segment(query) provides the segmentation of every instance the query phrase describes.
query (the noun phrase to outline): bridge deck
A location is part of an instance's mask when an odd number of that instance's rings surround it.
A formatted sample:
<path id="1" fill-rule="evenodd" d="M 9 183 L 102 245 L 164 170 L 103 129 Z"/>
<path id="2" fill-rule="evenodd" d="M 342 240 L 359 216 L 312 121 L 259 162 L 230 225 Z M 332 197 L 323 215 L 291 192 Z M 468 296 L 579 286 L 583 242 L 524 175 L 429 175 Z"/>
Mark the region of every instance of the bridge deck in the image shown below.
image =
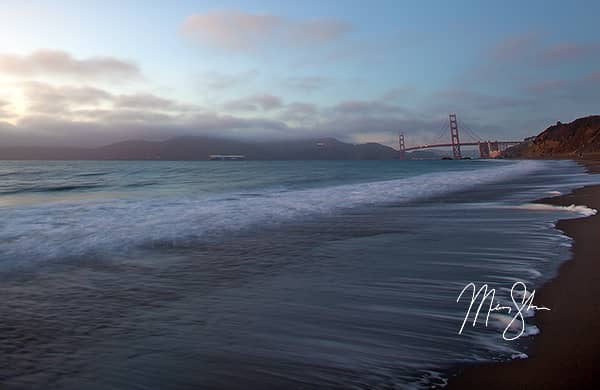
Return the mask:
<path id="1" fill-rule="evenodd" d="M 461 142 L 459 146 L 477 146 L 483 143 L 488 142 L 497 143 L 500 145 L 516 145 L 521 143 L 524 141 L 483 141 L 481 142 Z M 452 143 L 445 143 L 443 144 L 427 144 L 409 147 L 405 148 L 405 151 L 410 151 L 414 150 L 434 148 L 443 147 L 452 147 Z"/>

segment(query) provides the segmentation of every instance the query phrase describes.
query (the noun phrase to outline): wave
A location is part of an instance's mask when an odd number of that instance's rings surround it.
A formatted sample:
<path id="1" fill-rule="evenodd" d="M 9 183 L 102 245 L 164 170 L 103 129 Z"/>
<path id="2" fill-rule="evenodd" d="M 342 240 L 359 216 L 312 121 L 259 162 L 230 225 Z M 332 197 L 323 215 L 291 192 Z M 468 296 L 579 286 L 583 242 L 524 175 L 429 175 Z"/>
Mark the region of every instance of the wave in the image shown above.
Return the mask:
<path id="1" fill-rule="evenodd" d="M 102 187 L 101 185 L 97 185 L 93 184 L 95 185 L 70 185 L 56 186 L 52 186 L 41 188 L 37 188 L 34 190 L 41 192 L 54 192 L 71 191 L 91 189 Z"/>
<path id="2" fill-rule="evenodd" d="M 596 215 L 597 210 L 588 207 L 584 205 L 577 205 L 561 206 L 539 203 L 530 203 L 526 204 L 512 207 L 511 208 L 530 210 L 537 211 L 535 210 L 544 211 L 561 211 L 574 213 L 579 215 L 585 217 Z"/>
<path id="3" fill-rule="evenodd" d="M 431 173 L 400 179 L 290 191 L 263 191 L 260 196 L 248 197 L 241 193 L 199 198 L 190 197 L 135 200 L 117 199 L 110 201 L 83 201 L 67 204 L 63 203 L 1 209 L 4 221 L 12 221 L 0 227 L 0 248 L 4 258 L 23 259 L 43 259 L 68 256 L 80 256 L 85 254 L 150 246 L 183 246 L 227 233 L 259 226 L 283 223 L 288 221 L 329 214 L 359 206 L 389 203 L 404 203 L 467 190 L 480 185 L 511 179 L 518 176 L 529 174 L 542 168 L 543 164 L 536 161 L 520 161 L 477 170 Z"/>
<path id="4" fill-rule="evenodd" d="M 33 187 L 16 189 L 12 190 L 0 191 L 0 194 L 5 195 L 10 195 L 26 193 L 56 192 L 66 192 L 83 190 L 94 189 L 104 186 L 100 185 L 94 184 L 89 184 L 87 185 L 63 185 L 55 186 L 37 187 Z"/>
<path id="5" fill-rule="evenodd" d="M 103 176 L 108 174 L 111 172 L 83 172 L 85 173 L 80 173 L 74 176 L 81 177 L 88 177 L 99 176 Z"/>
<path id="6" fill-rule="evenodd" d="M 503 209 L 537 211 L 549 212 L 570 213 L 574 215 L 572 216 L 566 215 L 565 218 L 572 218 L 593 216 L 597 214 L 597 210 L 584 205 L 578 205 L 572 204 L 568 206 L 561 206 L 542 203 L 529 203 L 513 205 L 509 205 L 491 202 L 491 203 L 460 204 L 460 207 L 470 207 L 476 209 Z"/>
<path id="7" fill-rule="evenodd" d="M 5 172 L 0 172 L 0 177 L 6 177 L 14 175 L 18 175 L 20 173 L 17 171 L 7 171 L 9 172 L 3 171 Z"/>
<path id="8" fill-rule="evenodd" d="M 127 184 L 123 187 L 129 188 L 133 188 L 144 187 L 152 186 L 160 184 L 159 182 L 155 181 L 148 181 L 146 182 L 139 182 Z"/>

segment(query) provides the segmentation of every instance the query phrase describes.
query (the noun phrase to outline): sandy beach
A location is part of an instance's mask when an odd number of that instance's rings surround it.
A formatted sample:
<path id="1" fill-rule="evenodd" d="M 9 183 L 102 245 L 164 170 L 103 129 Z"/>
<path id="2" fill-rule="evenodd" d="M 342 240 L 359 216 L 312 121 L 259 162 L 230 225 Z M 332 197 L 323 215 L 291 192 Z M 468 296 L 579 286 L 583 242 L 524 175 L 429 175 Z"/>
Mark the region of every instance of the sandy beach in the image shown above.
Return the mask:
<path id="1" fill-rule="evenodd" d="M 561 266 L 557 277 L 536 291 L 536 302 L 541 302 L 553 310 L 537 312 L 535 321 L 542 333 L 533 339 L 529 352 L 530 358 L 502 363 L 492 363 L 467 367 L 449 380 L 448 388 L 453 389 L 580 389 L 597 388 L 600 383 L 597 368 L 600 363 L 600 285 L 600 214 L 590 217 L 558 221 L 557 227 L 574 239 L 572 258 Z M 590 186 L 576 190 L 572 193 L 538 201 L 548 204 L 566 206 L 574 204 L 600 209 L 600 186 Z M 591 172 L 600 173 L 600 160 L 581 161 Z"/>

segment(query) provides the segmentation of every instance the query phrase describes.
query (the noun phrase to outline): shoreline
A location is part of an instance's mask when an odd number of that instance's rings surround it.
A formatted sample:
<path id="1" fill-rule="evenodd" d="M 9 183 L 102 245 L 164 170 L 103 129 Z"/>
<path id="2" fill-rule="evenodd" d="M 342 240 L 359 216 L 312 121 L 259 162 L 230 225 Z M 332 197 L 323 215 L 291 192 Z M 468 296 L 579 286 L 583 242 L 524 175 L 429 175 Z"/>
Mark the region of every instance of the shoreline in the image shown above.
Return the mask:
<path id="1" fill-rule="evenodd" d="M 536 290 L 536 301 L 552 308 L 550 312 L 542 311 L 536 313 L 535 322 L 542 332 L 533 338 L 528 350 L 530 357 L 526 359 L 467 365 L 457 370 L 449 377 L 446 389 L 574 389 L 598 388 L 600 377 L 594 375 L 600 361 L 600 244 L 600 213 L 593 216 L 571 219 L 561 219 L 555 227 L 573 239 L 571 258 L 560 265 L 557 275 Z M 581 205 L 600 210 L 600 185 L 592 185 L 576 189 L 570 193 L 548 198 L 540 199 L 534 202 L 558 206 Z M 578 160 L 592 174 L 600 174 L 600 160 Z"/>

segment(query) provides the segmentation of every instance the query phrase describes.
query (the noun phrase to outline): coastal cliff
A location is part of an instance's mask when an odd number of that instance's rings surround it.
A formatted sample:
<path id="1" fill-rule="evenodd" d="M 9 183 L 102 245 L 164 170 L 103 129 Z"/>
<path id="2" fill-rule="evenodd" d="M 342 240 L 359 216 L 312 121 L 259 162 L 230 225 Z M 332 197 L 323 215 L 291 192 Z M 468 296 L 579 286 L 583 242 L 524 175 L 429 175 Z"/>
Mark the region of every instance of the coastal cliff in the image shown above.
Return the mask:
<path id="1" fill-rule="evenodd" d="M 600 154 L 600 115 L 595 115 L 577 119 L 569 123 L 563 123 L 559 122 L 555 125 L 549 127 L 529 142 L 507 149 L 504 153 L 504 157 L 511 158 L 546 158 L 579 157 L 592 154 Z"/>

